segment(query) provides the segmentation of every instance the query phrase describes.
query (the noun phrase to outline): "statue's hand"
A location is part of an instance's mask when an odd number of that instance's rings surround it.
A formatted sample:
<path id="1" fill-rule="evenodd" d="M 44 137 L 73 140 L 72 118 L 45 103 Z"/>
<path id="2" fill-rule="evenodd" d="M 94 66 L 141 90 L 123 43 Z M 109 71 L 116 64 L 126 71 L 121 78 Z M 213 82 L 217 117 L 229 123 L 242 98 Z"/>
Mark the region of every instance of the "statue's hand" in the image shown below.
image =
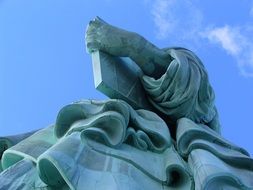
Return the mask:
<path id="1" fill-rule="evenodd" d="M 135 33 L 126 31 L 113 26 L 108 24 L 104 21 L 98 17 L 97 16 L 94 20 L 90 21 L 89 25 L 88 25 L 85 38 L 86 38 L 86 43 L 87 51 L 90 53 L 95 52 L 93 51 L 101 50 L 116 56 L 128 56 L 130 52 L 131 50 L 132 52 L 131 43 L 132 41 L 137 38 L 137 34 Z"/>
<path id="2" fill-rule="evenodd" d="M 107 23 L 98 17 L 97 16 L 94 20 L 90 21 L 86 31 L 86 46 L 88 53 L 91 53 L 98 50 L 108 53 L 115 56 L 124 57 L 128 57 L 132 59 L 142 70 L 145 74 L 156 78 L 160 77 L 166 70 L 171 60 L 169 55 L 163 50 L 158 48 L 143 37 L 136 33 L 124 30 L 113 26 Z"/>
<path id="3" fill-rule="evenodd" d="M 102 23 L 104 22 L 98 18 L 93 19 L 95 20 L 90 21 L 86 31 L 85 39 L 86 43 L 86 47 L 88 52 L 91 53 L 97 50 L 101 50 L 103 47 L 103 46 L 102 42 L 105 37 L 105 35 L 103 34 L 106 30 L 105 28 L 106 24 Z"/>

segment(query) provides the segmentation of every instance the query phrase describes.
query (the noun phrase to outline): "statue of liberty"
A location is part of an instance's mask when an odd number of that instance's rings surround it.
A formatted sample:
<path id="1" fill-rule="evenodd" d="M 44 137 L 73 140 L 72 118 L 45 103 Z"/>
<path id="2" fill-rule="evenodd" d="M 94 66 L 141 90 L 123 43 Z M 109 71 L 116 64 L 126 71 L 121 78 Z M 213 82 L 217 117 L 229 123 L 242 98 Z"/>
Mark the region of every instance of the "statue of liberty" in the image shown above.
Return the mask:
<path id="1" fill-rule="evenodd" d="M 121 29 L 111 25 L 97 17 L 89 23 L 85 36 L 87 50 L 92 56 L 95 83 L 98 89 L 111 98 L 106 100 L 81 100 L 67 105 L 60 110 L 54 124 L 43 129 L 25 134 L 0 138 L 0 153 L 1 157 L 0 172 L 0 189 L 6 190 L 27 189 L 55 189 L 88 190 L 93 189 L 102 190 L 169 190 L 173 189 L 186 190 L 206 190 L 221 189 L 230 190 L 241 189 L 246 190 L 253 189 L 253 161 L 248 152 L 225 139 L 221 136 L 218 112 L 215 106 L 215 95 L 208 78 L 207 72 L 201 60 L 191 51 L 185 48 L 175 47 L 160 49 L 138 34 Z"/>

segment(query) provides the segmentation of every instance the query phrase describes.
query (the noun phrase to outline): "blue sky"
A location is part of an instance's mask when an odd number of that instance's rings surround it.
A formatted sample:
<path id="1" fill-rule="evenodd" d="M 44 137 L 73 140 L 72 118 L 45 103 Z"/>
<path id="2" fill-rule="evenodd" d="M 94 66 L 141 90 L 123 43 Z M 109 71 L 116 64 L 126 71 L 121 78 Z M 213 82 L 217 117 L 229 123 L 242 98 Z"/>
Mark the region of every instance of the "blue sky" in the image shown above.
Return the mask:
<path id="1" fill-rule="evenodd" d="M 60 108 L 69 103 L 81 99 L 105 99 L 106 97 L 94 89 L 91 61 L 90 56 L 86 53 L 84 37 L 86 25 L 94 16 L 99 16 L 111 24 L 139 33 L 159 47 L 180 46 L 188 48 L 194 51 L 204 63 L 209 74 L 210 81 L 216 93 L 216 103 L 220 116 L 223 136 L 234 143 L 245 148 L 253 155 L 252 124 L 253 110 L 253 3 L 249 0 L 166 0 L 76 0 L 72 1 L 62 0 L 45 0 L 41 1 L 27 0 L 0 0 L 0 136 L 25 132 L 35 129 L 44 127 L 54 122 Z"/>

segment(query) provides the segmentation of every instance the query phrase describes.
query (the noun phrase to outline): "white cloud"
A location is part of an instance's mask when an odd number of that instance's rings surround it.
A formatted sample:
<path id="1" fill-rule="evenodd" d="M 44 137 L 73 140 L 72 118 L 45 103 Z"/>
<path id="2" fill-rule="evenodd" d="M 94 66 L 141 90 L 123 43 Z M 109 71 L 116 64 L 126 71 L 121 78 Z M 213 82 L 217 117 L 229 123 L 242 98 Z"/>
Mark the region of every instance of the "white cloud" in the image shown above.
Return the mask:
<path id="1" fill-rule="evenodd" d="M 219 43 L 229 54 L 233 55 L 237 55 L 241 52 L 240 41 L 238 40 L 242 39 L 241 35 L 234 29 L 226 25 L 227 26 L 216 28 L 214 28 L 206 32 L 206 35 L 208 39 L 212 42 Z"/>
<path id="2" fill-rule="evenodd" d="M 249 35 L 251 34 L 247 30 L 248 27 L 234 27 L 226 25 L 226 26 L 209 29 L 205 32 L 203 34 L 204 37 L 207 37 L 210 42 L 213 43 L 220 45 L 227 53 L 234 57 L 238 65 L 241 74 L 248 77 L 251 76 L 253 77 L 253 43 L 252 39 L 253 35 Z"/>
<path id="3" fill-rule="evenodd" d="M 173 44 L 187 46 L 195 49 L 203 46 L 206 41 L 203 39 L 208 39 L 209 42 L 218 45 L 236 60 L 240 73 L 244 76 L 253 76 L 253 29 L 251 21 L 244 25 L 238 26 L 227 25 L 220 27 L 210 27 L 210 23 L 206 23 L 204 12 L 203 12 L 193 3 L 198 1 L 196 0 L 155 0 L 149 2 L 151 5 L 151 13 L 155 27 L 156 35 L 157 39 L 168 40 L 170 44 Z M 253 17 L 253 5 L 248 14 Z"/>
<path id="4" fill-rule="evenodd" d="M 175 20 L 173 19 L 169 19 L 175 15 L 172 15 L 170 11 L 169 11 L 175 2 L 175 0 L 156 0 L 153 5 L 152 10 L 152 14 L 153 18 L 157 31 L 157 36 L 159 39 L 163 39 L 167 37 L 170 32 L 173 31 L 173 30 L 175 26 Z"/>
<path id="5" fill-rule="evenodd" d="M 249 13 L 252 18 L 253 16 L 253 6 L 252 4 L 250 11 L 250 13 Z"/>
<path id="6" fill-rule="evenodd" d="M 177 36 L 175 39 L 182 40 L 186 40 L 195 36 L 196 35 L 192 35 L 197 32 L 201 26 L 202 22 L 202 14 L 199 9 L 195 7 L 195 6 L 191 1 L 187 0 L 188 1 L 182 0 L 154 0 L 152 4 L 151 12 L 155 26 L 156 32 L 156 37 L 159 39 L 167 39 L 172 37 Z M 179 39 L 179 35 L 181 39 Z"/>

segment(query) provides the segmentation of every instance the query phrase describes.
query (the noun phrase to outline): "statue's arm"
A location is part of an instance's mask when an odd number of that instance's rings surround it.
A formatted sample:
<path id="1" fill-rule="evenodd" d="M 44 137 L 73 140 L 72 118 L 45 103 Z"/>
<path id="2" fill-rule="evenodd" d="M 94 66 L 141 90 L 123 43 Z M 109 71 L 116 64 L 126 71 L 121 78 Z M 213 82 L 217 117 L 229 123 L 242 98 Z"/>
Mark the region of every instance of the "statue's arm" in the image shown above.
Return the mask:
<path id="1" fill-rule="evenodd" d="M 165 72 L 167 67 L 171 60 L 171 56 L 164 51 L 165 50 L 160 49 L 148 41 L 143 37 L 136 33 L 127 31 L 113 26 L 108 24 L 99 18 L 97 18 L 89 23 L 86 33 L 86 43 L 87 49 L 90 53 L 94 51 L 100 50 L 106 52 L 115 56 L 129 57 L 138 64 L 145 74 L 154 77 L 158 77 Z"/>

